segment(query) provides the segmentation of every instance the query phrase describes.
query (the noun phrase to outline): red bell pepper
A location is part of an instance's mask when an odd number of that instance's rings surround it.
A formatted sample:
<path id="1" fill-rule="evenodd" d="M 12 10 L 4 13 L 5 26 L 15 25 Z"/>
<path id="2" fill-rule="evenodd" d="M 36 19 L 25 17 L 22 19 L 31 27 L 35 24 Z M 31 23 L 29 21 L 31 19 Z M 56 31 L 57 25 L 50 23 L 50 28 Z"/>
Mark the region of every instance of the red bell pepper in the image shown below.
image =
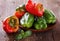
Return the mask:
<path id="1" fill-rule="evenodd" d="M 19 21 L 17 17 L 16 16 L 12 16 L 8 18 L 4 21 L 3 22 L 3 29 L 8 33 L 10 33 L 17 32 L 19 28 Z"/>
<path id="2" fill-rule="evenodd" d="M 24 14 L 26 12 L 20 11 L 19 10 L 15 12 L 15 16 L 19 18 L 21 18 Z"/>
<path id="3" fill-rule="evenodd" d="M 43 16 L 44 8 L 43 10 L 43 5 L 41 3 L 35 4 L 37 3 L 33 3 L 31 2 L 33 1 L 29 0 L 27 4 L 25 6 L 26 10 L 32 14 L 36 16 Z"/>
<path id="4" fill-rule="evenodd" d="M 16 17 L 21 18 L 25 13 L 25 5 L 20 5 L 20 7 L 16 8 L 15 16 L 18 16 Z"/>

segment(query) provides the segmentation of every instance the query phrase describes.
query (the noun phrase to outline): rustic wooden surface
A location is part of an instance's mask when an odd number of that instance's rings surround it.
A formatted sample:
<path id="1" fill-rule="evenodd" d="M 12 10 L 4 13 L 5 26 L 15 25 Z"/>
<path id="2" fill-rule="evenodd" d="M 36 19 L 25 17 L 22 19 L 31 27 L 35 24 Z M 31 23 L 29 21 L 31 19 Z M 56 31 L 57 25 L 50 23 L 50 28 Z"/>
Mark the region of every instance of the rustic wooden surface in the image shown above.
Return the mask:
<path id="1" fill-rule="evenodd" d="M 60 41 L 60 0 L 31 0 L 35 2 L 39 2 L 43 3 L 44 7 L 47 8 L 51 9 L 55 14 L 57 18 L 57 24 L 53 27 L 56 27 L 52 30 L 45 32 L 33 33 L 32 36 L 26 38 L 21 40 L 17 40 L 20 41 Z M 13 14 L 14 12 L 16 7 L 20 5 L 21 4 L 23 4 L 27 2 L 27 0 L 0 0 L 0 37 L 0 41 L 17 41 L 13 39 L 15 38 L 11 35 L 7 35 L 3 29 L 2 26 L 2 22 L 1 21 L 7 17 L 8 16 L 14 15 Z"/>

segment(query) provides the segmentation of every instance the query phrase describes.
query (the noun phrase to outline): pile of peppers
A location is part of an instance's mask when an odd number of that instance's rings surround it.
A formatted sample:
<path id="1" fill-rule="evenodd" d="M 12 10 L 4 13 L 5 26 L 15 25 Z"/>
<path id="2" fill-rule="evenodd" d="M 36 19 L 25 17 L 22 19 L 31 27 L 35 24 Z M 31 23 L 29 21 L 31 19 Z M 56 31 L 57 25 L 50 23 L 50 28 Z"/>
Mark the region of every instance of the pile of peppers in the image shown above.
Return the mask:
<path id="1" fill-rule="evenodd" d="M 32 2 L 33 1 L 29 0 L 27 4 L 25 5 L 21 5 L 18 7 L 17 7 L 14 15 L 9 17 L 3 21 L 3 29 L 8 33 L 13 33 L 18 31 L 19 29 L 19 23 L 20 24 L 24 27 L 30 28 L 33 24 L 34 20 L 34 16 L 38 16 L 39 17 L 43 16 L 44 9 L 42 4 L 40 3 L 37 4 Z M 19 18 L 20 20 L 21 18 L 20 23 L 19 22 Z M 24 16 L 24 14 L 25 14 L 25 15 Z M 23 24 L 24 23 L 26 24 Z"/>
<path id="2" fill-rule="evenodd" d="M 27 29 L 34 27 L 34 29 L 39 30 L 41 30 L 42 28 L 42 30 L 47 28 L 47 24 L 54 23 L 56 22 L 56 18 L 52 12 L 48 10 L 44 9 L 46 10 L 44 10 L 43 4 L 39 3 L 34 3 L 30 0 L 28 0 L 28 3 L 23 5 L 21 5 L 18 7 L 17 7 L 15 12 L 14 15 L 7 18 L 3 21 L 3 29 L 8 33 L 13 33 L 18 32 L 18 31 L 20 27 L 21 26 L 25 28 L 29 28 Z"/>

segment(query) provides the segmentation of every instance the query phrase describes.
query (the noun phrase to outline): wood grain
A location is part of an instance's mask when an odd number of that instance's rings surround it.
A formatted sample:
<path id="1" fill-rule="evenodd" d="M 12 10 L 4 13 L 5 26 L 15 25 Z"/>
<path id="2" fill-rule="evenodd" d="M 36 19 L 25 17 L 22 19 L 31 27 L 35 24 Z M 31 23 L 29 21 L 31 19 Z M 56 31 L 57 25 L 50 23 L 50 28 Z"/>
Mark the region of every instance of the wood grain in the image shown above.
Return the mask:
<path id="1" fill-rule="evenodd" d="M 26 38 L 21 40 L 17 40 L 20 41 L 60 41 L 60 0 L 31 0 L 34 2 L 40 2 L 45 6 L 43 7 L 48 8 L 52 10 L 55 14 L 58 21 L 56 25 L 53 27 L 56 27 L 52 30 L 46 32 L 34 33 L 33 32 L 32 36 Z M 2 24 L 2 20 L 3 20 L 8 16 L 9 16 L 13 15 L 16 8 L 18 6 L 21 4 L 23 4 L 27 2 L 27 0 L 0 0 L 0 41 L 16 41 L 13 36 L 15 35 L 7 35 L 3 29 Z"/>

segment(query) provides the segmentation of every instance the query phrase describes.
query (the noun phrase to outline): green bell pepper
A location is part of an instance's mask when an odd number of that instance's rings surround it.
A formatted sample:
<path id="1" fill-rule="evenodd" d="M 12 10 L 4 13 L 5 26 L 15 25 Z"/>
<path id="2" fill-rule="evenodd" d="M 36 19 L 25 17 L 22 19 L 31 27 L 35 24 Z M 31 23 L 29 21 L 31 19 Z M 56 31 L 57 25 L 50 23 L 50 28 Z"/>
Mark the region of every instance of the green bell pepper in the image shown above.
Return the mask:
<path id="1" fill-rule="evenodd" d="M 28 30 L 26 31 L 25 32 L 25 33 L 23 37 L 24 38 L 28 37 L 32 35 L 32 31 Z"/>
<path id="2" fill-rule="evenodd" d="M 20 21 L 20 24 L 24 27 L 28 28 L 32 27 L 34 20 L 34 16 L 31 14 L 27 12 L 25 14 Z"/>
<path id="3" fill-rule="evenodd" d="M 56 17 L 52 11 L 48 9 L 45 9 L 44 12 L 44 17 L 46 21 L 48 24 L 53 23 L 57 22 L 56 21 Z"/>
<path id="4" fill-rule="evenodd" d="M 21 30 L 21 32 L 16 35 L 15 38 L 16 40 L 20 40 L 28 37 L 32 35 L 32 31 L 29 30 L 25 31 Z"/>
<path id="5" fill-rule="evenodd" d="M 40 29 L 46 29 L 47 27 L 47 25 L 45 19 L 42 17 L 38 17 L 40 18 L 37 18 L 36 22 L 34 24 L 35 29 L 39 30 Z"/>

